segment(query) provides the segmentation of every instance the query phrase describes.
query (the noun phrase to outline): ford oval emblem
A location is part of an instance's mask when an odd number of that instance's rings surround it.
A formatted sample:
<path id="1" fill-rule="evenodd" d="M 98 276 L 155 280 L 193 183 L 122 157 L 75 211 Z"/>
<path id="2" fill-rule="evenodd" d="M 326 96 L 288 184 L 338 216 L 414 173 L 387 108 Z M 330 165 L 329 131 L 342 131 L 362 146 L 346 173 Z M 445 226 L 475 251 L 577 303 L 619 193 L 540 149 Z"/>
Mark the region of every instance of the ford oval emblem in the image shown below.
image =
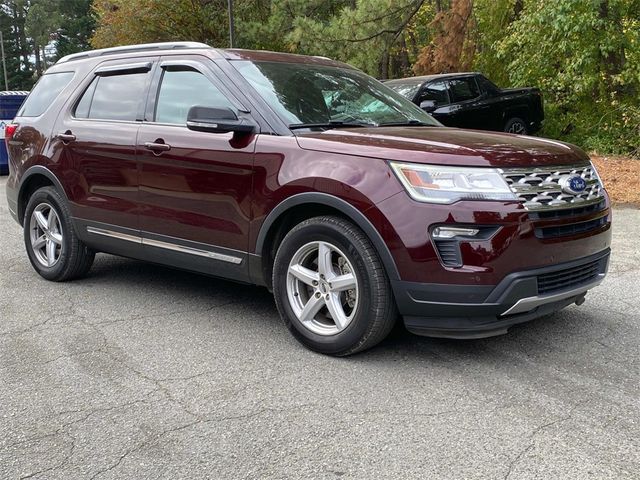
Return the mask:
<path id="1" fill-rule="evenodd" d="M 560 179 L 559 183 L 563 191 L 563 192 L 575 195 L 578 195 L 585 191 L 587 184 L 585 180 L 581 176 L 577 175 L 567 175 Z"/>

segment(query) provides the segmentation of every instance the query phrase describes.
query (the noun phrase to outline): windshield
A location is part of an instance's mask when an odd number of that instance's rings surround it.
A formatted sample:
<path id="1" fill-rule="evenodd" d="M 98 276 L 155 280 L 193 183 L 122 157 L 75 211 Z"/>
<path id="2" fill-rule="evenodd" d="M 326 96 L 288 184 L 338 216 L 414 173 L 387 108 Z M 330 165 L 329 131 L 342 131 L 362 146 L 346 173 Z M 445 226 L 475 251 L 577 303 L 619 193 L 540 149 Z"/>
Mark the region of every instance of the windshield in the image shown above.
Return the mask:
<path id="1" fill-rule="evenodd" d="M 375 126 L 393 124 L 440 125 L 438 122 L 408 100 L 369 76 L 357 70 L 328 66 L 278 62 L 258 62 L 241 60 L 232 62 L 241 75 L 248 81 L 269 105 L 290 127 L 327 128 L 334 126 Z"/>
<path id="2" fill-rule="evenodd" d="M 424 83 L 423 80 L 394 80 L 392 81 L 385 82 L 385 85 L 392 89 L 403 96 L 409 99 L 413 99 L 418 91 L 421 85 Z"/>

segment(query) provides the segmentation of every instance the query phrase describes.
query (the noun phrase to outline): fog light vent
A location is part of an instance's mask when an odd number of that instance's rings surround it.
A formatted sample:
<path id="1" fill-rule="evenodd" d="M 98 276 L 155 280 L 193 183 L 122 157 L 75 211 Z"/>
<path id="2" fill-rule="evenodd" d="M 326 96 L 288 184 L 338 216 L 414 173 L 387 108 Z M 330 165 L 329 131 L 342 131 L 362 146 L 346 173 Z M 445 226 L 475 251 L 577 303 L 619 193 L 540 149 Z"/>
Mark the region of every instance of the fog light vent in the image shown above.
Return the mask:
<path id="1" fill-rule="evenodd" d="M 458 240 L 448 239 L 450 240 L 434 239 L 434 242 L 442 263 L 448 267 L 458 267 L 462 266 L 462 259 Z"/>

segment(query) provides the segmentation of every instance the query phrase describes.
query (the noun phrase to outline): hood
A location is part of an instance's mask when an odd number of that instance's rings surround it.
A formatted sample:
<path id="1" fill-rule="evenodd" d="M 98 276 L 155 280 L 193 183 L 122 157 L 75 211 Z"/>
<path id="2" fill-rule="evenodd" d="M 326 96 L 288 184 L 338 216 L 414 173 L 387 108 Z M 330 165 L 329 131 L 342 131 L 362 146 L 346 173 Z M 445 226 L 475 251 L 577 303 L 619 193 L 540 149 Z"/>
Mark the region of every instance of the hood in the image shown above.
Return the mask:
<path id="1" fill-rule="evenodd" d="M 563 142 L 541 138 L 483 131 L 467 130 L 442 127 L 378 127 L 373 128 L 333 129 L 322 132 L 297 133 L 297 140 L 301 148 L 315 151 L 419 163 L 467 166 L 521 167 L 563 165 L 588 162 L 588 156 L 579 148 Z"/>

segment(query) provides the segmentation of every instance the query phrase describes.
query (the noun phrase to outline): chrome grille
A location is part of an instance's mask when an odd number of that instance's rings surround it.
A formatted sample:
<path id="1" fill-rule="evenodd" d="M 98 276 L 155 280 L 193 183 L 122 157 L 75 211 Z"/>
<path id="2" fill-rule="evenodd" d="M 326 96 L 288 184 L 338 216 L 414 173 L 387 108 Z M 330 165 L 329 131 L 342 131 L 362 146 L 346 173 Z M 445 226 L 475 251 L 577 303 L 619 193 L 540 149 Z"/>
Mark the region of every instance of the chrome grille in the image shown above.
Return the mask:
<path id="1" fill-rule="evenodd" d="M 543 210 L 573 208 L 600 202 L 604 197 L 602 185 L 592 165 L 582 165 L 547 167 L 502 169 L 500 171 L 511 190 L 523 203 L 526 210 Z M 563 191 L 559 181 L 570 175 L 580 175 L 587 183 L 586 190 L 576 195 Z"/>

